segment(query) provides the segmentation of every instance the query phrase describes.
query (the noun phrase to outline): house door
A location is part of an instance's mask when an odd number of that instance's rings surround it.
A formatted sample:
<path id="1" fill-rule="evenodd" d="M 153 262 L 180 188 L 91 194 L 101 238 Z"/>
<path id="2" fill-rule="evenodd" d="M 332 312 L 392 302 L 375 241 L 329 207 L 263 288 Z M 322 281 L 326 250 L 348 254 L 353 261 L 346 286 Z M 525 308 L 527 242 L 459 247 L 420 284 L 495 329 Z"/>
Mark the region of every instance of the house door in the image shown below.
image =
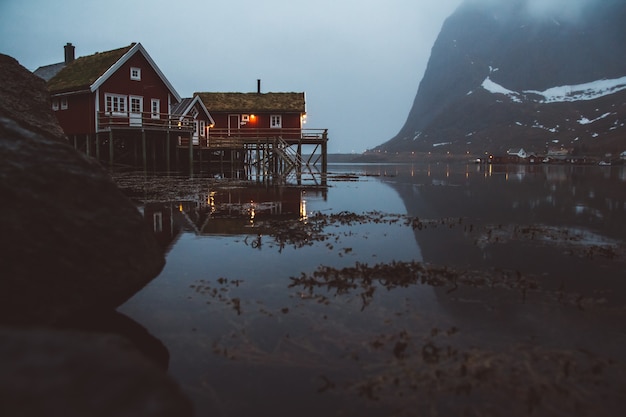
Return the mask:
<path id="1" fill-rule="evenodd" d="M 143 101 L 142 97 L 136 96 L 130 96 L 130 102 L 129 125 L 132 126 L 142 126 Z"/>
<path id="2" fill-rule="evenodd" d="M 231 136 L 236 134 L 240 127 L 239 115 L 229 115 L 228 118 L 228 136 Z"/>
<path id="3" fill-rule="evenodd" d="M 200 144 L 199 139 L 199 124 L 198 120 L 194 120 L 194 126 L 193 141 L 193 145 L 198 145 Z"/>

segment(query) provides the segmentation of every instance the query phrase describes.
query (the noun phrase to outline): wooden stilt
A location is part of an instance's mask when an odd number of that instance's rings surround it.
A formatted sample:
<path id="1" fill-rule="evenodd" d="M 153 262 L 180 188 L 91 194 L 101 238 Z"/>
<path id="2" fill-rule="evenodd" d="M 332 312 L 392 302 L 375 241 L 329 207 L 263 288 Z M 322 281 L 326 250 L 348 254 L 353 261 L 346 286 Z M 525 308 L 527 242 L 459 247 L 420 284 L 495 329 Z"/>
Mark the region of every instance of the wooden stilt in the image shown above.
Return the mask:
<path id="1" fill-rule="evenodd" d="M 90 135 L 88 134 L 87 133 L 85 141 L 86 147 L 86 155 L 89 156 L 90 156 Z"/>
<path id="2" fill-rule="evenodd" d="M 188 145 L 189 151 L 189 161 L 190 177 L 193 177 L 193 168 L 194 170 L 193 161 L 193 132 L 190 132 L 189 137 L 189 147 Z"/>
<path id="3" fill-rule="evenodd" d="M 113 136 L 113 132 L 111 129 L 109 132 L 109 163 L 112 167 L 113 164 L 114 158 L 114 147 Z"/>
<path id="4" fill-rule="evenodd" d="M 147 172 L 147 146 L 146 135 L 145 130 L 142 130 L 141 138 L 142 152 L 142 156 L 143 168 L 144 172 Z"/>
<path id="5" fill-rule="evenodd" d="M 170 154 L 170 132 L 168 129 L 166 132 L 165 157 L 166 161 L 166 170 L 168 173 L 171 169 Z"/>

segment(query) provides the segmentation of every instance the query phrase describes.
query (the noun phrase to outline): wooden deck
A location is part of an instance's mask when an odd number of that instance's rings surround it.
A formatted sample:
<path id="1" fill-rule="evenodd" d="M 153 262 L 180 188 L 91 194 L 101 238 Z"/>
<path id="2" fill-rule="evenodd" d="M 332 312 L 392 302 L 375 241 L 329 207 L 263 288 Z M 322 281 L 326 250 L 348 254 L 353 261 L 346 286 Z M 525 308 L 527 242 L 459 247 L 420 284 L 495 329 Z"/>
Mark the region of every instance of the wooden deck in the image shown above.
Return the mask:
<path id="1" fill-rule="evenodd" d="M 108 114 L 100 112 L 97 122 L 98 132 L 94 135 L 83 135 L 84 141 L 73 135 L 74 146 L 101 161 L 108 161 L 110 165 L 121 163 L 142 166 L 145 170 L 149 166 L 169 170 L 174 166 L 181 170 L 182 165 L 187 166 L 192 175 L 195 167 L 219 163 L 221 167 L 228 164 L 252 167 L 276 175 L 284 175 L 292 170 L 301 170 L 303 166 L 312 166 L 321 163 L 321 172 L 327 173 L 327 151 L 328 129 L 268 128 L 264 129 L 250 128 L 229 129 L 225 128 L 207 128 L 204 135 L 198 135 L 196 122 L 192 118 L 175 115 L 143 113 L 139 114 Z M 306 154 L 302 152 L 306 148 Z"/>

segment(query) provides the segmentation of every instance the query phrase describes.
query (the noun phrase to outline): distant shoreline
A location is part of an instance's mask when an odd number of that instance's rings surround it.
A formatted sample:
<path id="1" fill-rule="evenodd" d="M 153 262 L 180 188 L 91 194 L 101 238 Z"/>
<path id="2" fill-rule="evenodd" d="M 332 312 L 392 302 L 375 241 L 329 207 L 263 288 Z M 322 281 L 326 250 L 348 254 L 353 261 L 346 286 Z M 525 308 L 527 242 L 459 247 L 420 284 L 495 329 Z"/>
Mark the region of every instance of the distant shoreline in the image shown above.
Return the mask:
<path id="1" fill-rule="evenodd" d="M 532 164 L 536 165 L 545 164 L 542 157 L 536 157 L 533 162 L 525 159 L 514 160 L 503 156 L 495 158 L 491 163 L 484 160 L 485 156 L 469 154 L 462 155 L 442 154 L 429 154 L 417 153 L 408 155 L 406 154 L 394 154 L 396 155 L 367 153 L 361 154 L 347 154 L 336 153 L 332 154 L 328 154 L 328 163 L 408 163 L 431 162 L 476 163 L 507 164 L 516 164 L 525 165 Z M 596 157 L 577 157 L 571 156 L 564 159 L 552 159 L 547 163 L 554 164 L 591 165 L 622 165 L 626 163 L 623 159 L 613 157 L 609 160 L 605 161 L 604 159 Z M 477 158 L 482 158 L 483 162 L 477 162 Z"/>

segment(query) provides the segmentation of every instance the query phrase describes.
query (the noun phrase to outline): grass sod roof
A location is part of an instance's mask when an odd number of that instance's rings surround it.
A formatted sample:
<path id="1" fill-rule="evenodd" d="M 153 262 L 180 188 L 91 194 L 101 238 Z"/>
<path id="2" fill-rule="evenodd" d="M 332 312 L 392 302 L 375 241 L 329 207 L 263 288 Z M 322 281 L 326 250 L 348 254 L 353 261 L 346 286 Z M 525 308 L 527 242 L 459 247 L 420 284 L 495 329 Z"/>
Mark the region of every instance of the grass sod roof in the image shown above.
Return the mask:
<path id="1" fill-rule="evenodd" d="M 305 113 L 306 109 L 305 102 L 305 94 L 294 92 L 244 93 L 216 92 L 195 92 L 194 96 L 198 95 L 209 111 L 214 112 L 250 113 L 259 112 L 284 112 Z"/>
<path id="2" fill-rule="evenodd" d="M 125 47 L 78 58 L 69 64 L 48 82 L 48 88 L 50 92 L 62 92 L 80 90 L 89 88 L 92 84 L 129 51 L 134 45 L 134 44 Z"/>

